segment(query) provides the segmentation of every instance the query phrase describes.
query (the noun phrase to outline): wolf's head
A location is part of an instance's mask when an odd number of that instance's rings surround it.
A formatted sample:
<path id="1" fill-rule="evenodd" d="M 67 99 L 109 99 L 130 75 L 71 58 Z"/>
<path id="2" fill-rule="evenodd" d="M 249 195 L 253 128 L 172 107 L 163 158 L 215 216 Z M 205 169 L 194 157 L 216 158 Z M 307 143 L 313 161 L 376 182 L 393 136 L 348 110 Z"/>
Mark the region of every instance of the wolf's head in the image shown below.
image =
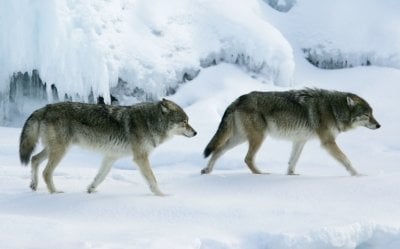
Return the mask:
<path id="1" fill-rule="evenodd" d="M 168 133 L 171 135 L 183 135 L 187 137 L 192 137 L 196 135 L 198 133 L 189 125 L 188 121 L 188 117 L 187 115 L 181 107 L 175 103 L 169 100 L 163 99 L 159 104 L 163 114 L 168 124 Z"/>
<path id="2" fill-rule="evenodd" d="M 374 117 L 373 115 L 373 111 L 372 109 L 366 101 L 360 97 L 356 95 L 350 94 L 352 95 L 347 96 L 347 103 L 350 109 L 351 115 L 351 123 L 352 127 L 362 126 L 366 127 L 370 129 L 377 129 L 381 127 L 381 126 Z"/>

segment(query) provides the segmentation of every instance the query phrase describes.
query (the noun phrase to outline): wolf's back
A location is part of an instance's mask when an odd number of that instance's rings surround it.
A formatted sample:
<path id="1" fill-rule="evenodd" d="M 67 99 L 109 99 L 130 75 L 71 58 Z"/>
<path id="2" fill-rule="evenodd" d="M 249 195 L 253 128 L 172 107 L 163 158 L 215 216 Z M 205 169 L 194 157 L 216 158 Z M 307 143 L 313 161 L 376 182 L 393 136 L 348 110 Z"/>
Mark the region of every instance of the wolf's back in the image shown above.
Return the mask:
<path id="1" fill-rule="evenodd" d="M 232 136 L 232 132 L 234 124 L 234 113 L 236 106 L 237 101 L 235 101 L 226 109 L 220 123 L 216 133 L 206 147 L 203 153 L 206 159 L 213 151 L 214 151 L 219 147 L 225 144 L 230 137 Z"/>
<path id="2" fill-rule="evenodd" d="M 26 165 L 29 163 L 32 153 L 34 150 L 39 139 L 40 125 L 40 121 L 42 114 L 42 109 L 41 109 L 32 113 L 28 119 L 26 121 L 24 125 L 21 133 L 20 138 L 19 150 L 20 160 L 22 164 Z"/>

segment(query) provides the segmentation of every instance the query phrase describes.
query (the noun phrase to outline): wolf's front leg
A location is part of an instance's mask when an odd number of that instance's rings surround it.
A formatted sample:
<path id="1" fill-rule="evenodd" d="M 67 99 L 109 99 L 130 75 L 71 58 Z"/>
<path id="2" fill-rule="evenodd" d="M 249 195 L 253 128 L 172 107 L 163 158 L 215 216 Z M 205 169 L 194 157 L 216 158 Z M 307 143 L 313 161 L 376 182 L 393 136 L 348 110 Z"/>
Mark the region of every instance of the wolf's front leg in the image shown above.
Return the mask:
<path id="1" fill-rule="evenodd" d="M 88 186 L 87 191 L 88 193 L 92 193 L 95 192 L 96 189 L 99 184 L 104 181 L 105 178 L 108 174 L 113 164 L 117 159 L 118 158 L 110 157 L 105 156 L 103 160 L 100 168 L 97 174 L 92 183 Z"/>
<path id="2" fill-rule="evenodd" d="M 306 142 L 307 141 L 294 141 L 292 147 L 292 149 L 288 165 L 289 165 L 287 172 L 288 175 L 296 175 L 295 170 L 296 165 L 302 151 Z"/>
<path id="3" fill-rule="evenodd" d="M 150 163 L 148 159 L 148 154 L 142 154 L 144 153 L 140 154 L 135 154 L 134 156 L 134 160 L 138 166 L 142 174 L 148 183 L 151 191 L 156 195 L 159 196 L 164 196 L 166 195 L 162 193 L 158 187 L 158 185 L 155 177 L 151 168 Z"/>
<path id="4" fill-rule="evenodd" d="M 334 140 L 330 140 L 323 143 L 322 144 L 327 151 L 338 161 L 341 163 L 352 176 L 358 176 L 360 175 L 352 166 L 350 161 L 343 152 L 339 148 Z"/>

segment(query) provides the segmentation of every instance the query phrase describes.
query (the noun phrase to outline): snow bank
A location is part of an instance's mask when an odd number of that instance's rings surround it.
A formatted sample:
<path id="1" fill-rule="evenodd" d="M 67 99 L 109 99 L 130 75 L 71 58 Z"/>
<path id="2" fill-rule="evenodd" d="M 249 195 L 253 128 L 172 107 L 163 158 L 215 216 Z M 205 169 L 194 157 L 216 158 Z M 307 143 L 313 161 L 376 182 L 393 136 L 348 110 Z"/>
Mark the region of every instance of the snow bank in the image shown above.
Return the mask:
<path id="1" fill-rule="evenodd" d="M 245 239 L 238 248 L 250 248 L 248 249 L 265 248 L 294 249 L 300 249 L 304 248 L 311 249 L 339 249 L 376 249 L 380 248 L 391 249 L 397 249 L 400 245 L 400 228 L 384 227 L 372 224 L 363 224 L 357 223 L 341 227 L 325 228 L 309 232 L 303 235 L 281 234 L 258 234 L 252 235 Z"/>
<path id="2" fill-rule="evenodd" d="M 7 92 L 10 76 L 16 72 L 30 72 L 37 69 L 43 81 L 56 86 L 61 100 L 66 92 L 72 99 L 87 101 L 90 94 L 103 96 L 109 102 L 110 90 L 117 87 L 119 77 L 128 83 L 124 89 L 126 96 L 131 96 L 134 90 L 141 89 L 154 99 L 175 91 L 179 84 L 196 76 L 201 69 L 216 63 L 225 62 L 239 64 L 248 70 L 262 75 L 268 80 L 285 85 L 290 84 L 294 66 L 291 47 L 279 32 L 259 15 L 260 2 L 256 0 L 231 2 L 227 0 L 205 1 L 178 0 L 165 2 L 156 0 L 81 1 L 60 0 L 52 1 L 7 0 L 1 2 L 0 13 L 0 68 L 0 92 Z"/>
<path id="3" fill-rule="evenodd" d="M 376 65 L 378 66 L 400 68 L 400 2 L 396 0 L 381 1 L 375 0 L 366 1 L 362 0 L 334 0 L 328 1 L 304 0 L 295 2 L 289 12 L 278 17 L 279 21 L 275 24 L 296 49 L 302 49 L 305 56 L 310 62 L 319 67 L 328 69 L 358 66 Z M 268 11 L 268 16 L 273 16 L 272 12 Z"/>
<path id="4" fill-rule="evenodd" d="M 291 85 L 294 68 L 293 56 L 291 47 L 282 35 L 261 16 L 260 9 L 264 3 L 256 0 L 231 2 L 227 0 L 207 1 L 178 0 L 165 2 L 153 0 L 83 1 L 58 0 L 51 1 L 8 0 L 0 2 L 0 98 L 0 124 L 22 125 L 13 115 L 20 114 L 18 118 L 23 119 L 34 109 L 25 107 L 44 105 L 42 101 L 27 101 L 31 96 L 22 92 L 13 93 L 9 78 L 16 72 L 29 73 L 36 69 L 46 87 L 49 102 L 67 100 L 90 102 L 98 96 L 103 96 L 106 102 L 110 103 L 110 93 L 117 97 L 121 104 L 130 104 L 134 102 L 158 98 L 174 93 L 181 83 L 193 79 L 205 68 L 224 62 L 240 65 L 243 69 L 263 79 L 281 85 Z M 6 96 L 10 93 L 19 97 L 13 99 Z M 34 87 L 28 84 L 15 89 Z"/>

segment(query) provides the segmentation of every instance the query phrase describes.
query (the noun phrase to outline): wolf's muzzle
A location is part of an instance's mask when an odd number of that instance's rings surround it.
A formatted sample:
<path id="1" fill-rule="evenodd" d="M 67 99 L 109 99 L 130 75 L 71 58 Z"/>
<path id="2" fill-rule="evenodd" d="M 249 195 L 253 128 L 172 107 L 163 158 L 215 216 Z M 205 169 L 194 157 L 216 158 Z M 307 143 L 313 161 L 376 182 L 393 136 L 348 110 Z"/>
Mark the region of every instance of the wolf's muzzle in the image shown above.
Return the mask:
<path id="1" fill-rule="evenodd" d="M 193 137 L 197 135 L 197 131 L 196 131 L 188 124 L 186 128 L 186 130 L 184 134 L 185 136 L 189 137 Z"/>

